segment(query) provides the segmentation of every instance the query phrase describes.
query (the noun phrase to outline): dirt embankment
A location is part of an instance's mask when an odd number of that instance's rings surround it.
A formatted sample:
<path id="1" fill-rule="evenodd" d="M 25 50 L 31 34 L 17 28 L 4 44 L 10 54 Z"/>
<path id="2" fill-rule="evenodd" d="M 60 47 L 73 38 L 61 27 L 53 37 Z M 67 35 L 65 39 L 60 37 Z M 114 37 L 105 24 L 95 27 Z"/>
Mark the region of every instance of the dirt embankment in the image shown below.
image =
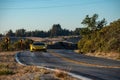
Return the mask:
<path id="1" fill-rule="evenodd" d="M 70 76 L 69 76 L 66 74 L 57 69 L 56 70 L 55 72 L 47 70 L 42 68 L 38 68 L 34 66 L 25 66 L 21 65 L 16 62 L 14 57 L 17 52 L 18 51 L 13 51 L 15 52 L 0 52 L 0 80 L 78 80 L 74 78 Z"/>
<path id="2" fill-rule="evenodd" d="M 107 53 L 103 52 L 98 52 L 94 53 L 88 53 L 84 55 L 91 56 L 100 57 L 110 59 L 116 60 L 120 60 L 120 53 L 111 52 Z"/>
<path id="3" fill-rule="evenodd" d="M 99 57 L 109 59 L 115 60 L 119 60 L 120 62 L 120 53 L 112 52 L 107 53 L 109 52 L 104 53 L 106 52 L 100 52 L 88 53 L 82 53 L 78 50 L 74 50 L 75 52 L 79 54 L 79 53 L 82 54 L 89 56 Z"/>

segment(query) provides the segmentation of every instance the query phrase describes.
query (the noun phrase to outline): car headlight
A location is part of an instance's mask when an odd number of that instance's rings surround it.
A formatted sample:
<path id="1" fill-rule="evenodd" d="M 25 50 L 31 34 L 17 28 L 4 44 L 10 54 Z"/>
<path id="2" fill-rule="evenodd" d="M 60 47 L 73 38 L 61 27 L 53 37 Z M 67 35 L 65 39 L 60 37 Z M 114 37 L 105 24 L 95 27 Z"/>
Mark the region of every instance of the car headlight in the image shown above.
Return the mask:
<path id="1" fill-rule="evenodd" d="M 45 48 L 47 47 L 42 47 Z"/>
<path id="2" fill-rule="evenodd" d="M 35 49 L 34 45 L 32 48 Z"/>

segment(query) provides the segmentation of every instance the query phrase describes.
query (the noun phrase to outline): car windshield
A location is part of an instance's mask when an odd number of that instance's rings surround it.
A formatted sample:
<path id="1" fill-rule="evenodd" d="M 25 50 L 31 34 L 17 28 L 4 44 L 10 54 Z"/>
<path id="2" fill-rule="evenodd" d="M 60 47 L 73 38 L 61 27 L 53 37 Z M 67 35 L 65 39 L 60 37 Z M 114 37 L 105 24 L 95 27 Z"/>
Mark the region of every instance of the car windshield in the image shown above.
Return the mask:
<path id="1" fill-rule="evenodd" d="M 44 43 L 36 42 L 32 44 L 35 45 L 44 45 L 42 46 L 46 45 Z"/>

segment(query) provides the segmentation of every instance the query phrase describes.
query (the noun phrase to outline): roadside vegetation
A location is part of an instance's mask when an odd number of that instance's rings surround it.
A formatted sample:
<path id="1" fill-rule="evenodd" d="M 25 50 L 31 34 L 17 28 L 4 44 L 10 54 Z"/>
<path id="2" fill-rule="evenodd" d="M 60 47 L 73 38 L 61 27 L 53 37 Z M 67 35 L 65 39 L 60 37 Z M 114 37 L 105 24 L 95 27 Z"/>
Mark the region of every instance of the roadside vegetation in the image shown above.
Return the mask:
<path id="1" fill-rule="evenodd" d="M 108 55 L 110 56 L 108 57 L 113 57 L 111 56 L 109 55 L 114 55 L 113 56 L 116 54 L 116 58 L 119 59 L 120 59 L 120 19 L 118 19 L 118 20 L 111 23 L 109 24 L 111 25 L 105 26 L 103 27 L 99 29 L 99 27 L 97 30 L 97 27 L 92 27 L 89 25 L 89 21 L 88 23 L 84 21 L 87 20 L 88 15 L 82 23 L 86 24 L 89 27 L 85 28 L 82 32 L 81 30 L 82 35 L 83 33 L 82 38 L 78 43 L 79 52 L 84 53 L 89 53 L 93 54 L 96 53 L 101 55 L 104 57 L 104 56 Z M 104 18 L 103 21 L 104 23 Z M 91 29 L 88 28 L 90 27 Z M 101 54 L 105 54 L 103 55 Z"/>
<path id="2" fill-rule="evenodd" d="M 47 37 L 51 37 L 54 38 L 52 37 L 65 36 L 78 35 L 80 35 L 79 30 L 79 28 L 77 28 L 74 30 L 63 29 L 60 24 L 53 24 L 51 29 L 47 31 L 39 30 L 32 31 L 28 31 L 25 29 L 19 29 L 14 32 L 10 29 L 11 30 L 8 30 L 6 34 L 2 35 L 4 34 L 0 34 L 0 37 L 5 37 L 3 36 L 12 37 L 39 37 L 43 38 Z"/>
<path id="3" fill-rule="evenodd" d="M 15 40 L 15 38 L 11 39 L 8 37 L 3 37 L 5 38 L 1 38 L 0 43 L 0 51 L 13 51 L 24 50 L 29 49 L 29 46 L 33 41 L 29 39 L 19 39 Z"/>
<path id="4" fill-rule="evenodd" d="M 15 73 L 7 67 L 9 66 L 5 64 L 0 64 L 0 75 L 11 75 Z"/>
<path id="5" fill-rule="evenodd" d="M 17 52 L 17 51 L 30 49 L 29 48 L 29 43 L 30 45 L 33 41 L 33 40 L 25 38 L 26 37 L 52 37 L 63 36 L 67 36 L 78 35 L 82 37 L 78 43 L 78 45 L 79 53 L 83 53 L 87 55 L 97 56 L 110 58 L 115 59 L 119 59 L 120 61 L 120 19 L 117 19 L 119 20 L 113 22 L 106 26 L 106 21 L 104 17 L 103 19 L 98 21 L 98 14 L 94 14 L 93 16 L 86 15 L 85 19 L 80 23 L 83 24 L 87 27 L 83 28 L 77 28 L 73 31 L 70 31 L 66 29 L 62 29 L 60 24 L 54 24 L 50 30 L 46 32 L 47 31 L 41 31 L 37 30 L 33 31 L 27 31 L 24 29 L 19 29 L 15 31 L 15 33 L 11 30 L 8 31 L 5 35 L 1 34 L 0 35 L 1 39 L 0 37 L 0 80 L 12 80 L 10 79 L 17 80 L 23 80 L 29 79 L 34 80 L 46 79 L 46 76 L 48 80 L 50 79 L 53 80 L 76 80 L 76 79 L 71 77 L 62 71 L 58 69 L 57 72 L 52 72 L 48 70 L 40 68 L 38 68 L 34 66 L 23 66 L 16 63 L 14 57 Z M 59 45 L 62 45 L 62 49 L 64 44 L 64 48 L 68 45 L 69 44 L 61 43 L 60 44 L 56 44 L 55 47 Z M 66 50 L 69 47 L 67 46 Z"/>
<path id="6" fill-rule="evenodd" d="M 20 51 L 22 50 L 26 50 L 29 49 L 29 43 L 30 45 L 33 41 L 33 40 L 22 37 L 23 38 L 19 37 L 1 37 L 0 40 L 0 80 L 79 80 L 77 79 L 72 77 L 66 73 L 66 70 L 56 69 L 55 71 L 51 71 L 43 68 L 39 68 L 35 66 L 25 66 L 18 64 L 15 60 L 15 54 Z"/>
<path id="7" fill-rule="evenodd" d="M 11 51 L 7 52 L 0 52 L 0 80 L 77 80 L 77 79 L 70 76 L 63 72 L 66 72 L 59 69 L 54 70 L 56 71 L 51 71 L 43 68 L 39 68 L 35 66 L 24 66 L 17 63 L 14 58 L 15 54 L 19 51 Z"/>

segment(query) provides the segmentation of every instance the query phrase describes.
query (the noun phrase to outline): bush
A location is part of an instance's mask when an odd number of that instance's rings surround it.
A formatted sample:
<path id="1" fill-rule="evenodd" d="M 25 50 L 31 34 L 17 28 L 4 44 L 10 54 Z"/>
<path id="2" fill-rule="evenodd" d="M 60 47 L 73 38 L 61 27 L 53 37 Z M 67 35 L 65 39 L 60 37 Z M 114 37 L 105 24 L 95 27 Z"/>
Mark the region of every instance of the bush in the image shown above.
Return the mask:
<path id="1" fill-rule="evenodd" d="M 20 41 L 16 41 L 16 43 L 15 41 L 13 45 L 15 50 L 20 50 L 21 48 L 21 46 Z"/>
<path id="2" fill-rule="evenodd" d="M 4 64 L 0 64 L 0 75 L 5 75 L 14 74 L 14 72 L 12 70 L 8 69 L 8 66 Z"/>
<path id="3" fill-rule="evenodd" d="M 99 52 L 97 51 L 106 52 L 112 52 L 110 51 L 114 52 L 118 52 L 119 54 L 120 50 L 120 34 L 119 36 L 120 32 L 120 18 L 119 20 L 112 23 L 108 26 L 107 26 L 102 29 L 98 31 L 95 31 L 89 34 L 83 36 L 83 38 L 78 42 L 78 46 L 79 50 L 88 53 L 86 52 L 91 52 L 95 51 Z"/>
<path id="4" fill-rule="evenodd" d="M 7 46 L 8 44 L 3 40 L 1 40 L 0 43 L 0 51 L 7 51 Z"/>
<path id="5" fill-rule="evenodd" d="M 15 42 L 14 43 L 15 50 L 19 50 L 23 49 L 21 50 L 29 49 L 29 46 L 33 41 L 29 39 L 26 39 L 21 42 L 23 43 L 19 42 L 21 41 L 19 40 Z"/>
<path id="6" fill-rule="evenodd" d="M 14 41 L 15 42 L 11 41 L 7 44 L 4 40 L 5 39 L 2 39 L 0 45 L 0 51 L 10 51 L 19 50 L 24 50 L 29 48 L 29 46 L 33 41 L 29 39 L 23 39 L 21 44 L 20 40 Z M 8 46 L 8 50 L 7 50 L 7 46 Z"/>
<path id="7" fill-rule="evenodd" d="M 6 68 L 2 68 L 4 69 L 0 69 L 0 75 L 10 75 L 14 74 L 14 72 Z"/>

